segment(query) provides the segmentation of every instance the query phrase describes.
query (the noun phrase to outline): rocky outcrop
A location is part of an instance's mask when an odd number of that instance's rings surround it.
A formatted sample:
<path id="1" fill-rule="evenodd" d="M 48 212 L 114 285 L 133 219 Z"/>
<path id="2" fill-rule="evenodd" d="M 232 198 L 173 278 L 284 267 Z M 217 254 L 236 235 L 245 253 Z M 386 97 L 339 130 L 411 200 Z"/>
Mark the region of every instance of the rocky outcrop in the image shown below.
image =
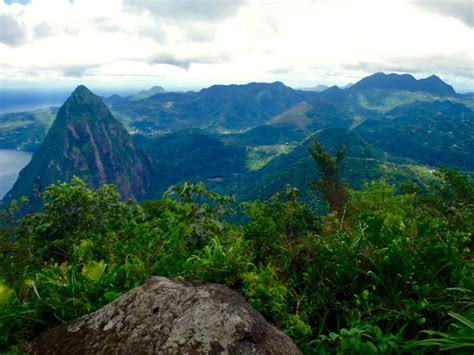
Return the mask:
<path id="1" fill-rule="evenodd" d="M 29 352 L 33 354 L 263 354 L 300 354 L 299 350 L 289 337 L 271 325 L 237 293 L 221 285 L 198 282 L 184 282 L 161 277 L 152 277 L 141 286 L 131 290 L 110 304 L 95 312 L 70 323 L 55 328 L 44 333 L 30 343 Z"/>

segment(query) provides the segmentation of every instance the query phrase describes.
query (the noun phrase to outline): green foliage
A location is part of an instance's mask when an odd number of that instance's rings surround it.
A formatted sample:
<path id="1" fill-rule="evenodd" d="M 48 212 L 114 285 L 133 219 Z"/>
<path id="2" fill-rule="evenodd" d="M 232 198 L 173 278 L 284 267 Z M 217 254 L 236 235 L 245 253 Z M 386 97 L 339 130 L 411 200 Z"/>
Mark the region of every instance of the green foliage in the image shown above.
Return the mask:
<path id="1" fill-rule="evenodd" d="M 383 181 L 366 184 L 361 191 L 350 190 L 344 209 L 348 223 L 342 223 L 341 218 L 333 214 L 318 216 L 304 203 L 299 200 L 299 191 L 292 187 L 265 202 L 255 201 L 241 204 L 238 211 L 244 214 L 239 225 L 228 222 L 237 213 L 231 208 L 233 199 L 206 190 L 203 184 L 188 183 L 170 188 L 162 199 L 145 201 L 140 204 L 122 202 L 113 186 L 104 185 L 96 191 L 88 189 L 82 181 L 75 179 L 69 184 L 51 185 L 43 195 L 44 210 L 18 218 L 15 214 L 19 207 L 15 204 L 3 212 L 0 233 L 0 351 L 22 351 L 24 344 L 47 329 L 100 308 L 153 275 L 202 280 L 224 284 L 241 293 L 259 312 L 293 338 L 304 353 L 378 354 L 408 352 L 436 352 L 442 350 L 471 353 L 474 315 L 472 242 L 473 238 L 473 184 L 466 178 L 453 170 L 442 170 L 439 182 L 423 194 L 412 191 L 396 195 L 394 187 Z"/>
<path id="2" fill-rule="evenodd" d="M 313 137 L 311 144 L 309 147 L 309 151 L 313 159 L 317 164 L 319 172 L 319 178 L 317 182 L 310 182 L 310 187 L 314 189 L 320 189 L 325 200 L 328 204 L 331 211 L 335 212 L 342 215 L 345 202 L 347 201 L 347 197 L 346 188 L 340 177 L 341 172 L 343 167 L 342 163 L 345 155 L 345 148 L 343 147 L 337 151 L 335 157 L 331 157 L 324 149 L 320 143 Z"/>
<path id="3" fill-rule="evenodd" d="M 421 333 L 428 334 L 429 338 L 421 340 L 409 342 L 405 348 L 412 351 L 417 348 L 431 348 L 435 347 L 442 351 L 454 351 L 458 354 L 471 354 L 474 349 L 474 315 L 472 309 L 469 314 L 465 317 L 454 312 L 449 312 L 448 315 L 455 321 L 450 324 L 449 332 L 445 332 L 430 330 L 426 330 Z"/>

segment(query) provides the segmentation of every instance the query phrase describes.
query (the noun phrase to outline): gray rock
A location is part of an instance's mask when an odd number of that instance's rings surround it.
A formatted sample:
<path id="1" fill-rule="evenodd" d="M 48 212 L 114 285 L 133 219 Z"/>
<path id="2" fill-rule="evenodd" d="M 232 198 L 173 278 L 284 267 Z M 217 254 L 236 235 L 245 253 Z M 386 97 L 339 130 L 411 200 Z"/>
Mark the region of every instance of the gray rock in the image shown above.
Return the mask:
<path id="1" fill-rule="evenodd" d="M 219 354 L 301 354 L 299 350 L 290 338 L 270 324 L 237 293 L 221 285 L 198 282 L 184 282 L 161 277 L 152 277 L 141 286 L 131 290 L 110 304 L 95 312 L 70 323 L 55 328 L 42 334 L 29 344 L 29 352 L 35 354 Z"/>

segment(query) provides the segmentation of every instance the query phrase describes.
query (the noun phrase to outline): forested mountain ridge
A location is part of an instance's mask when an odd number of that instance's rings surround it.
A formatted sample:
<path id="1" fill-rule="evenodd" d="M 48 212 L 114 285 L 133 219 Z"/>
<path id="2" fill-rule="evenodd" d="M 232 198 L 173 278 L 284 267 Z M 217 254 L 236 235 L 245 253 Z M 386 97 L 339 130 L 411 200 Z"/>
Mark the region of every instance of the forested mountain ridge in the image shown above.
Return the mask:
<path id="1" fill-rule="evenodd" d="M 394 155 L 410 158 L 422 164 L 427 164 L 433 166 L 456 166 L 463 170 L 470 171 L 474 170 L 474 112 L 463 104 L 445 100 L 441 101 L 437 100 L 429 103 L 416 102 L 400 106 L 386 113 L 387 119 L 383 120 L 367 120 L 358 126 L 354 130 L 368 142 Z"/>
<path id="2" fill-rule="evenodd" d="M 251 83 L 244 85 L 215 85 L 197 92 L 164 92 L 159 86 L 128 97 L 123 97 L 116 95 L 104 98 L 104 101 L 117 119 L 125 126 L 130 133 L 139 134 L 155 137 L 173 131 L 182 129 L 199 128 L 214 131 L 239 131 L 258 126 L 309 97 L 314 96 L 313 92 L 292 89 L 279 82 L 273 83 Z M 56 109 L 22 113 L 0 114 L 0 148 L 36 150 L 46 134 L 47 130 L 54 120 Z"/>
<path id="3" fill-rule="evenodd" d="M 132 101 L 125 99 L 111 101 L 111 109 L 125 119 L 131 122 L 130 127 L 137 132 L 152 135 L 153 132 L 191 128 L 201 128 L 216 131 L 239 130 L 257 126 L 266 122 L 276 115 L 285 111 L 305 99 L 314 95 L 314 93 L 291 89 L 280 82 L 273 83 L 251 83 L 244 85 L 215 85 L 197 92 L 173 93 L 158 94 L 138 101 Z"/>
<path id="4" fill-rule="evenodd" d="M 444 82 L 437 75 L 432 75 L 426 78 L 417 80 L 411 74 L 394 74 L 376 73 L 363 79 L 351 86 L 348 90 L 353 91 L 379 89 L 388 89 L 408 91 L 416 91 L 444 95 L 452 95 L 456 94 L 454 88 Z"/>
<path id="5" fill-rule="evenodd" d="M 402 75 L 379 73 L 361 80 L 362 89 L 332 87 L 321 92 L 294 90 L 279 82 L 271 83 L 252 83 L 244 85 L 215 85 L 197 92 L 166 92 L 158 86 L 127 97 L 115 95 L 103 99 L 114 115 L 127 129 L 130 133 L 154 137 L 178 130 L 196 128 L 214 132 L 237 133 L 265 124 L 283 127 L 293 126 L 309 130 L 315 130 L 334 126 L 350 127 L 358 124 L 366 119 L 384 118 L 384 114 L 398 106 L 418 101 L 423 102 L 432 102 L 436 100 L 445 100 L 465 104 L 470 110 L 474 109 L 474 98 L 468 95 L 442 94 L 426 85 L 396 85 Z M 37 150 L 56 114 L 55 110 L 44 109 L 25 113 L 13 113 L 0 115 L 0 148 L 14 149 Z M 386 79 L 368 90 L 365 83 L 381 75 Z M 434 79 L 439 85 L 445 87 L 450 86 L 438 79 Z M 409 82 L 421 82 L 410 76 Z"/>

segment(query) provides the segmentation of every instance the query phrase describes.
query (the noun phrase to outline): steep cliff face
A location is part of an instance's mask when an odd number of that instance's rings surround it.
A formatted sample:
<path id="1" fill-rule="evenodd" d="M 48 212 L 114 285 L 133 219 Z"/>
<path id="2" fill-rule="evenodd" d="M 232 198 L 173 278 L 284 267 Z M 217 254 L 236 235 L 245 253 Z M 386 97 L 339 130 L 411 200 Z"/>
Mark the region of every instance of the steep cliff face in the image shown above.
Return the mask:
<path id="1" fill-rule="evenodd" d="M 30 163 L 21 171 L 18 179 L 11 190 L 4 199 L 7 201 L 24 195 L 31 196 L 37 190 L 41 191 L 50 184 L 60 181 L 68 181 L 74 176 L 81 177 L 92 189 L 106 183 L 116 184 L 122 198 L 136 200 L 144 196 L 150 184 L 150 162 L 145 153 L 135 147 L 130 136 L 120 122 L 115 119 L 100 97 L 96 96 L 84 86 L 78 86 L 59 110 L 57 116 L 44 141 L 34 155 Z"/>

